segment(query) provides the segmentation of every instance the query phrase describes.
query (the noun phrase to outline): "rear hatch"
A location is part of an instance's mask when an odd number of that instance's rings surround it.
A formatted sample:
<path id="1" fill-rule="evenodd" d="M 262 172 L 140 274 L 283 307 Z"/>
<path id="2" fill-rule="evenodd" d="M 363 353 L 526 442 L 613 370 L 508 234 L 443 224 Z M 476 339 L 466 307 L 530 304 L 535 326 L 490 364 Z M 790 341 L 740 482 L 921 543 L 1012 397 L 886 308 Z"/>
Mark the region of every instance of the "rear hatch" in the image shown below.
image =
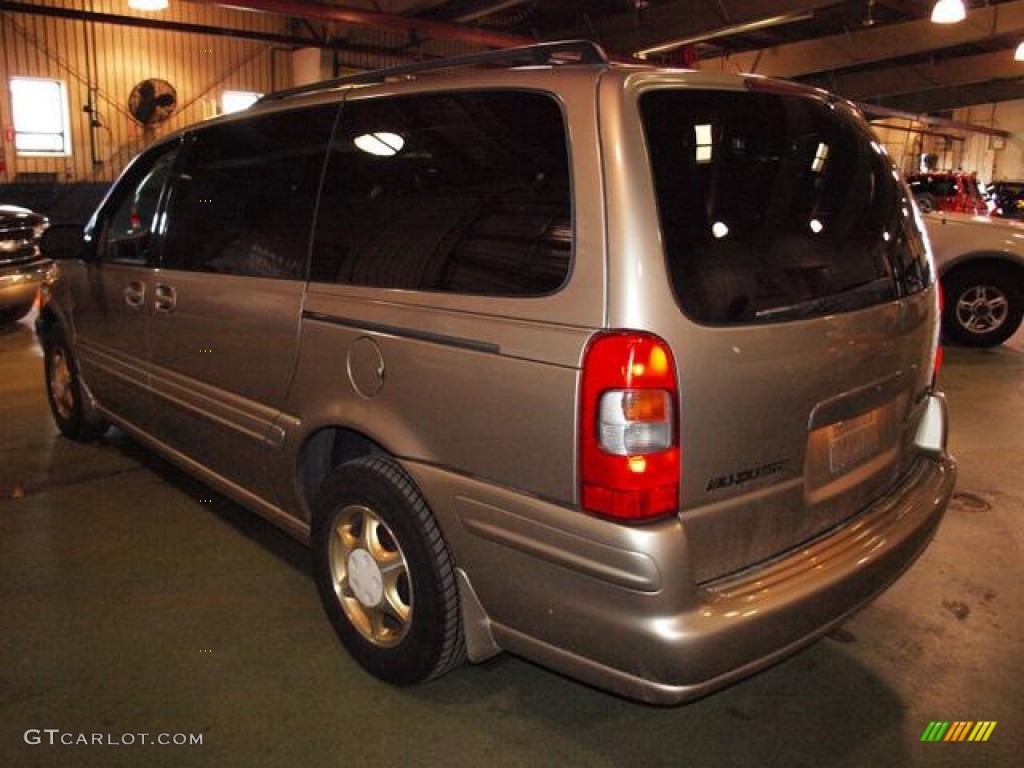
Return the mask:
<path id="1" fill-rule="evenodd" d="M 767 81 L 749 81 L 746 91 L 663 88 L 646 90 L 638 96 L 676 318 L 659 319 L 656 330 L 670 344 L 677 363 L 681 460 L 681 508 L 698 582 L 705 582 L 771 559 L 840 525 L 892 490 L 916 458 L 911 440 L 931 379 L 936 333 L 933 271 L 905 187 L 885 152 L 853 109 L 821 94 Z"/>

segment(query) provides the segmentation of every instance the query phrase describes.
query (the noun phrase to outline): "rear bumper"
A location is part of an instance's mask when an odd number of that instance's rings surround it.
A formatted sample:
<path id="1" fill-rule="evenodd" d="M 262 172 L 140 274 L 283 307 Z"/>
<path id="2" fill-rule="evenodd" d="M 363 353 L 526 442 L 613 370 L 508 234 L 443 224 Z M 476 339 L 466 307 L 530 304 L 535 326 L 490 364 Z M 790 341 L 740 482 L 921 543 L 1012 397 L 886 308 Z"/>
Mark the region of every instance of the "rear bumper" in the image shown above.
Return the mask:
<path id="1" fill-rule="evenodd" d="M 651 703 L 673 704 L 700 697 L 769 665 L 817 639 L 893 583 L 923 551 L 937 529 L 953 491 L 957 469 L 948 455 L 921 456 L 892 492 L 848 522 L 783 557 L 697 588 L 693 584 L 686 547 L 685 526 L 678 521 L 623 531 L 617 544 L 597 522 L 571 533 L 553 524 L 561 515 L 533 500 L 529 517 L 508 510 L 515 504 L 487 505 L 456 495 L 457 520 L 446 520 L 447 532 L 465 577 L 464 604 L 472 604 L 466 632 L 487 632 L 492 647 L 514 652 L 596 686 Z M 431 472 L 413 471 L 429 497 L 437 489 Z M 487 647 L 487 642 L 471 642 L 471 647 Z"/>
<path id="2" fill-rule="evenodd" d="M 771 664 L 819 638 L 886 589 L 919 557 L 935 534 L 954 489 L 956 466 L 947 456 L 940 459 L 922 459 L 893 495 L 885 498 L 853 520 L 781 559 L 707 585 L 701 592 L 702 608 L 670 618 L 664 626 L 681 641 L 665 644 L 665 653 L 677 652 L 677 680 L 663 683 L 644 679 L 623 680 L 622 693 L 658 703 L 674 703 L 696 698 Z"/>

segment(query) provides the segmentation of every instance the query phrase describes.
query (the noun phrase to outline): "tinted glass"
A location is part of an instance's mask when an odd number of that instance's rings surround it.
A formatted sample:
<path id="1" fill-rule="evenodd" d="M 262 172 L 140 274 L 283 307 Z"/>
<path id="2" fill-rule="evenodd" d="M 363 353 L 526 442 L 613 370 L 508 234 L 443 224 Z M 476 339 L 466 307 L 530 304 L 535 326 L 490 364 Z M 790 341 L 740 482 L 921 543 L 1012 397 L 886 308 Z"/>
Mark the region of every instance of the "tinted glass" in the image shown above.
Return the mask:
<path id="1" fill-rule="evenodd" d="M 313 253 L 312 280 L 378 287 L 508 296 L 542 295 L 557 290 L 568 276 L 571 253 L 571 202 L 565 128 L 559 106 L 549 97 L 537 93 L 505 92 L 464 92 L 347 102 L 331 147 Z"/>
<path id="2" fill-rule="evenodd" d="M 337 107 L 329 106 L 248 118 L 235 122 L 200 129 L 192 136 L 170 202 L 163 263 L 167 268 L 285 279 L 305 279 L 307 253 L 323 162 Z"/>
<path id="3" fill-rule="evenodd" d="M 909 180 L 910 187 L 915 194 L 925 193 L 941 197 L 953 196 L 957 194 L 956 180 L 951 177 L 928 177 L 911 177 Z"/>
<path id="4" fill-rule="evenodd" d="M 843 107 L 800 96 L 769 93 L 660 90 L 643 94 L 640 104 L 656 188 L 659 215 L 673 287 L 684 313 L 706 324 L 766 322 L 856 309 L 922 290 L 932 280 L 925 250 L 892 163 L 861 122 Z"/>
<path id="5" fill-rule="evenodd" d="M 177 144 L 162 147 L 140 158 L 130 169 L 113 194 L 107 205 L 108 210 L 99 243 L 99 258 L 104 261 L 143 264 L 147 263 L 153 254 L 155 218 L 161 194 L 177 153 Z"/>

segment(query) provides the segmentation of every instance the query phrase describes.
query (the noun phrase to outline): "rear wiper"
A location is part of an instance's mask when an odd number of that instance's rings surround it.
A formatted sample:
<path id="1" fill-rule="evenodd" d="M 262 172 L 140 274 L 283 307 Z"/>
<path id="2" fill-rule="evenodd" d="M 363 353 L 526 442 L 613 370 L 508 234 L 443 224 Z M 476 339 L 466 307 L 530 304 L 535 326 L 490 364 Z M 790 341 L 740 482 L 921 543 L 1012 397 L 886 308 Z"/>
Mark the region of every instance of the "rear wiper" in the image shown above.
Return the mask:
<path id="1" fill-rule="evenodd" d="M 840 292 L 787 305 L 760 310 L 755 313 L 755 318 L 762 320 L 776 320 L 816 316 L 827 313 L 860 308 L 868 305 L 863 300 L 866 295 L 876 293 L 885 298 L 893 297 L 891 277 L 883 277 L 852 286 Z"/>

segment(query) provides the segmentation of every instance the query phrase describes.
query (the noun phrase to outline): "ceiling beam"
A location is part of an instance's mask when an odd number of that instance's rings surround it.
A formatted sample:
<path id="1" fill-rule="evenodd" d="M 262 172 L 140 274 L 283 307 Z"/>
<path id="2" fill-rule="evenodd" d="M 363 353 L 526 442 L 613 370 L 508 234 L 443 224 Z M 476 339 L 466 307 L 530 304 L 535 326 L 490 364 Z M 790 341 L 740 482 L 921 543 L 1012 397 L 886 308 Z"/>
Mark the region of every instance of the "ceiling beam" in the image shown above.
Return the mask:
<path id="1" fill-rule="evenodd" d="M 229 28 L 152 18 L 90 11 L 64 7 L 43 5 L 38 3 L 10 2 L 6 0 L 0 0 L 0 12 L 20 13 L 62 19 L 156 30 L 237 38 L 301 47 L 313 46 L 328 47 L 338 47 L 331 43 L 325 43 L 312 38 L 247 29 Z"/>
<path id="2" fill-rule="evenodd" d="M 894 118 L 908 120 L 935 128 L 934 135 L 942 135 L 976 133 L 1010 139 L 1011 133 L 1002 129 L 910 111 L 861 104 L 860 106 L 867 116 L 873 120 L 880 118 Z M 934 132 L 915 128 L 875 123 L 875 127 L 882 127 L 897 130 L 909 130 L 913 132 L 932 133 Z"/>
<path id="3" fill-rule="evenodd" d="M 753 72 L 768 76 L 789 78 L 841 69 L 908 55 L 973 43 L 980 43 L 1002 35 L 1024 35 L 1024 0 L 1015 1 L 969 11 L 966 21 L 953 25 L 936 25 L 926 19 L 882 26 L 739 54 L 704 59 L 699 62 L 700 69 L 733 72 Z"/>
<path id="4" fill-rule="evenodd" d="M 1024 76 L 1024 62 L 1014 61 L 1013 48 L 990 53 L 942 59 L 933 59 L 927 62 L 883 68 L 832 77 L 803 78 L 802 82 L 824 88 L 853 100 L 868 100 L 944 88 L 961 87 L 991 80 L 1018 78 Z"/>
<path id="5" fill-rule="evenodd" d="M 385 13 L 342 5 L 335 5 L 309 0 L 200 0 L 213 4 L 235 9 L 246 9 L 294 17 L 330 21 L 406 34 L 418 39 L 435 39 L 456 40 L 489 48 L 502 48 L 520 46 L 537 42 L 532 38 L 495 32 L 462 25 L 434 21 L 416 17 Z"/>
<path id="6" fill-rule="evenodd" d="M 783 14 L 798 14 L 817 10 L 839 4 L 839 0 L 803 0 L 799 2 L 780 2 L 776 0 L 731 0 L 727 3 L 710 0 L 668 0 L 651 4 L 637 12 L 620 14 L 604 19 L 594 18 L 594 38 L 611 53 L 629 55 L 637 51 L 650 49 L 677 39 L 685 38 L 730 26 L 744 24 Z"/>
<path id="7" fill-rule="evenodd" d="M 920 93 L 898 95 L 880 100 L 883 106 L 916 114 L 946 112 L 966 107 L 1024 99 L 1024 84 L 1017 79 L 1011 80 L 997 80 L 952 88 L 934 89 Z M 867 111 L 871 110 L 872 102 L 861 102 L 861 106 Z"/>

